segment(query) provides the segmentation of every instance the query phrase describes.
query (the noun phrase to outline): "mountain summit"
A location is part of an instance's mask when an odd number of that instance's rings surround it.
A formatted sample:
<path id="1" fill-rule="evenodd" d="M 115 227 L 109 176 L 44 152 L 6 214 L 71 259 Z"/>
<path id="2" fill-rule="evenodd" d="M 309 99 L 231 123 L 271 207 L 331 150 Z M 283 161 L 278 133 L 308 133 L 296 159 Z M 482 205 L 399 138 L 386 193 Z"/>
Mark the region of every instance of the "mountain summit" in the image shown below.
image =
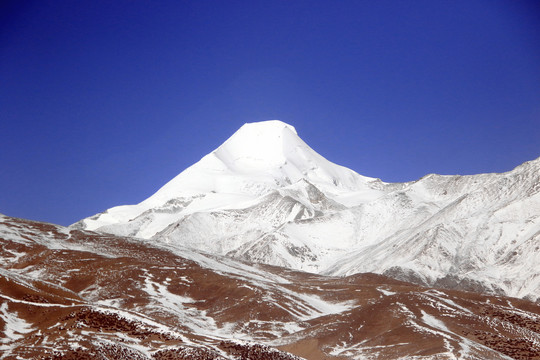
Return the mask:
<path id="1" fill-rule="evenodd" d="M 540 239 L 540 159 L 528 162 L 507 173 L 464 176 L 428 175 L 417 181 L 406 183 L 385 183 L 379 180 L 362 176 L 351 170 L 330 162 L 310 148 L 297 134 L 295 128 L 277 120 L 244 125 L 218 148 L 178 175 L 150 197 L 139 204 L 116 207 L 79 222 L 72 227 L 143 238 L 153 242 L 168 243 L 246 260 L 331 275 L 347 275 L 363 272 L 374 272 L 425 285 L 431 285 L 538 299 L 540 292 L 540 250 L 537 245 Z"/>
<path id="2" fill-rule="evenodd" d="M 289 160 L 289 156 L 294 156 L 295 152 L 307 146 L 298 136 L 294 127 L 277 120 L 273 120 L 256 123 L 249 123 L 244 125 L 223 144 L 212 153 L 225 164 L 234 167 L 236 171 L 257 170 L 263 170 L 283 165 Z"/>
<path id="3" fill-rule="evenodd" d="M 356 190 L 372 179 L 363 177 L 349 169 L 333 164 L 311 149 L 298 135 L 294 127 L 278 120 L 261 122 L 245 124 L 219 147 L 172 180 L 156 193 L 151 199 L 155 197 L 161 201 L 169 197 L 184 194 L 205 193 L 209 192 L 251 194 L 260 195 L 274 188 L 289 185 L 303 178 L 324 188 L 339 190 Z"/>
<path id="4" fill-rule="evenodd" d="M 178 203 L 195 202 L 189 208 L 198 211 L 224 206 L 236 206 L 240 203 L 267 194 L 273 190 L 285 187 L 304 180 L 336 196 L 377 187 L 379 180 L 362 176 L 351 170 L 330 162 L 310 148 L 298 135 L 294 127 L 278 120 L 245 124 L 220 146 L 167 183 L 153 195 L 137 205 L 121 206 L 110 209 L 105 212 L 81 221 L 78 225 L 90 230 L 105 230 L 104 226 L 127 222 L 152 209 L 173 207 L 178 208 Z M 142 233 L 130 234 L 145 237 L 152 236 L 169 223 L 152 224 L 152 230 Z M 106 227 L 107 231 L 112 231 L 112 227 Z"/>

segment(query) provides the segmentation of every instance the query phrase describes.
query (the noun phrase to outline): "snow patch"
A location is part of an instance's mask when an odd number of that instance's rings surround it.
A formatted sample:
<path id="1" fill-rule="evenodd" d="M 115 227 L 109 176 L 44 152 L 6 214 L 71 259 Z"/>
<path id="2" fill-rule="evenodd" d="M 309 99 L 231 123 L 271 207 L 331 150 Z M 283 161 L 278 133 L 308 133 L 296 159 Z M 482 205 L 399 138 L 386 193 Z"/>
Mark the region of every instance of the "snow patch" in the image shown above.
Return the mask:
<path id="1" fill-rule="evenodd" d="M 4 352 L 0 359 L 2 359 L 9 354 L 11 349 L 14 348 L 10 344 L 25 337 L 25 335 L 33 331 L 32 325 L 25 320 L 19 317 L 16 312 L 9 311 L 9 307 L 7 302 L 5 302 L 0 305 L 0 317 L 5 323 L 3 331 L 4 336 L 0 340 L 0 350 Z"/>

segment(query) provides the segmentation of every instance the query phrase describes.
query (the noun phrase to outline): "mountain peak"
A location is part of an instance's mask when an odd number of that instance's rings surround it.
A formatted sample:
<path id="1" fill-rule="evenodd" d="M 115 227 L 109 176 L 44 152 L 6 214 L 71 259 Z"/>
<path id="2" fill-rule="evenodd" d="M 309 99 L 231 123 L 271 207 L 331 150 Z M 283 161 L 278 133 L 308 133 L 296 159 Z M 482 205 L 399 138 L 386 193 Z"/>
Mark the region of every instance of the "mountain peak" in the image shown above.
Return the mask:
<path id="1" fill-rule="evenodd" d="M 298 137 L 294 127 L 279 120 L 272 120 L 253 123 L 246 123 L 218 148 L 213 152 L 218 158 L 230 167 L 240 167 L 245 169 L 254 168 L 264 168 L 277 166 L 286 163 L 287 153 L 304 144 L 302 140 Z"/>
<path id="2" fill-rule="evenodd" d="M 351 170 L 330 162 L 307 145 L 298 135 L 294 127 L 279 120 L 271 120 L 245 124 L 239 129 L 220 146 L 171 180 L 150 197 L 136 205 L 129 205 L 116 207 L 94 217 L 83 220 L 83 227 L 89 230 L 107 227 L 108 231 L 113 231 L 114 226 L 123 227 L 127 222 L 136 227 L 139 222 L 131 220 L 138 219 L 144 222 L 148 213 L 157 212 L 165 215 L 142 232 L 135 230 L 138 235 L 152 236 L 163 229 L 181 216 L 211 208 L 237 207 L 239 202 L 252 201 L 276 189 L 288 186 L 304 179 L 321 191 L 335 197 L 352 192 L 361 191 L 379 194 L 379 190 L 373 189 L 370 184 L 374 179 L 364 177 Z M 190 207 L 180 215 L 174 209 L 176 203 L 179 208 Z"/>
<path id="3" fill-rule="evenodd" d="M 237 132 L 238 133 L 242 131 L 248 131 L 252 132 L 263 131 L 271 131 L 271 132 L 284 130 L 285 128 L 290 130 L 296 134 L 297 134 L 296 129 L 291 125 L 279 120 L 268 120 L 264 121 L 250 123 L 246 123 L 242 126 L 240 128 Z"/>

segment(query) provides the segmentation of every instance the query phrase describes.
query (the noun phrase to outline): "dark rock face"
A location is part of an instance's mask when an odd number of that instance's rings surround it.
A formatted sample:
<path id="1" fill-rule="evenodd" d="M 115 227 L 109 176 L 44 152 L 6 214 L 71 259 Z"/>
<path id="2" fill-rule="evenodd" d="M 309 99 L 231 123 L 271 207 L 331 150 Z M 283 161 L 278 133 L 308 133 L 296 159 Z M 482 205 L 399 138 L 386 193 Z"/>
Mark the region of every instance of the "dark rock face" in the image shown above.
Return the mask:
<path id="1" fill-rule="evenodd" d="M 424 286 L 429 285 L 425 278 L 422 277 L 417 273 L 411 270 L 406 269 L 399 267 L 392 267 L 384 271 L 383 275 L 393 278 L 397 280 L 408 282 Z"/>
<path id="2" fill-rule="evenodd" d="M 464 278 L 460 278 L 456 276 L 452 275 L 448 275 L 444 277 L 436 280 L 433 285 L 437 287 L 448 289 L 455 289 L 459 290 L 475 292 L 484 293 L 490 293 L 500 295 L 504 295 L 504 292 L 501 288 L 494 285 L 489 287 L 482 283 L 473 279 Z"/>

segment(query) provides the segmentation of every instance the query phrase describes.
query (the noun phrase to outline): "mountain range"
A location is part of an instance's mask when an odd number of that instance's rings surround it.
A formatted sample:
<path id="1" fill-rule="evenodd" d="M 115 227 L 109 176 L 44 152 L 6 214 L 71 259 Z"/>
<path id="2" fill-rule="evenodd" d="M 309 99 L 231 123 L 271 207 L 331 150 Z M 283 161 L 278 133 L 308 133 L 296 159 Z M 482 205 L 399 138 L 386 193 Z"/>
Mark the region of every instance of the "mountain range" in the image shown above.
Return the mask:
<path id="1" fill-rule="evenodd" d="M 224 143 L 139 204 L 115 207 L 66 227 L 0 215 L 0 360 L 25 359 L 53 360 L 98 359 L 172 360 L 189 359 L 240 360 L 405 359 L 409 360 L 484 359 L 540 359 L 540 158 L 526 163 L 506 173 L 462 176 L 430 175 L 409 183 L 384 183 L 328 161 L 302 141 L 293 126 L 275 120 L 244 125 Z"/>
<path id="2" fill-rule="evenodd" d="M 333 276 L 372 272 L 423 285 L 469 290 L 525 298 L 536 301 L 540 296 L 540 159 L 527 162 L 506 173 L 462 176 L 427 175 L 416 181 L 404 183 L 386 183 L 378 179 L 366 177 L 329 161 L 310 148 L 298 135 L 295 128 L 278 120 L 245 124 L 218 148 L 178 175 L 150 197 L 139 204 L 115 207 L 74 224 L 72 228 L 92 230 L 116 235 L 139 237 L 154 242 L 178 245 L 244 260 Z"/>

